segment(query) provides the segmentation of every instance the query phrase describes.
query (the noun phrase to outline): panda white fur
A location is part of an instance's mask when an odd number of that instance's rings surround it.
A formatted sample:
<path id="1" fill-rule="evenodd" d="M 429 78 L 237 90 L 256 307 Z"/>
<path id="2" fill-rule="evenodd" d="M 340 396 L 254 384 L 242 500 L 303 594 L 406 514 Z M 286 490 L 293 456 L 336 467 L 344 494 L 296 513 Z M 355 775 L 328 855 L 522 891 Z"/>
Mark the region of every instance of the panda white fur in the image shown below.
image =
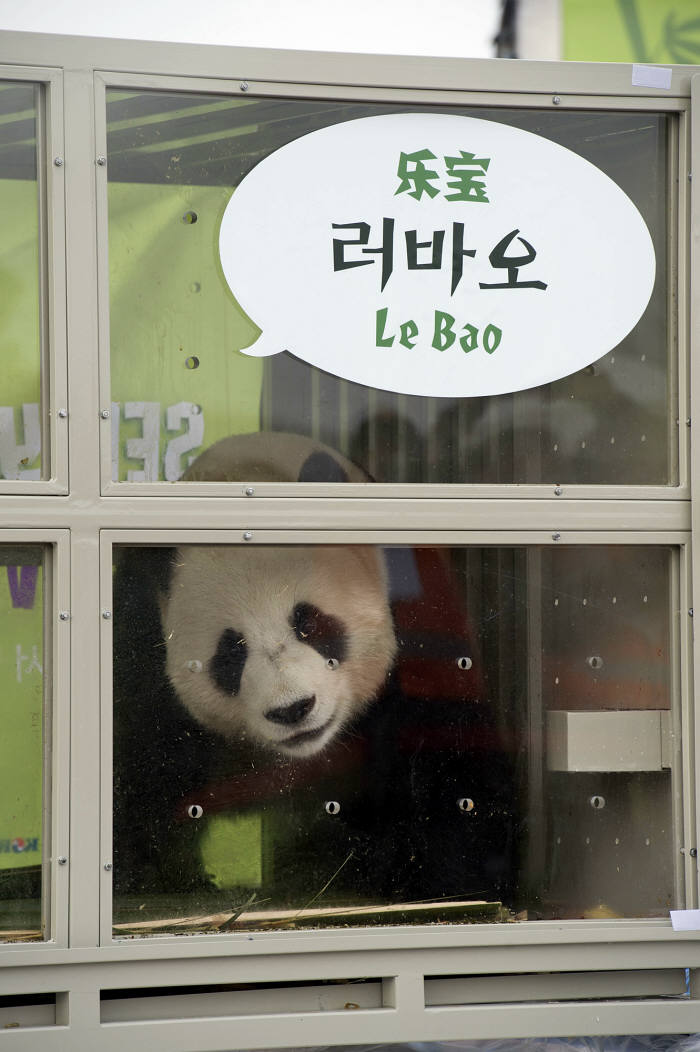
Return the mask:
<path id="1" fill-rule="evenodd" d="M 167 675 L 181 702 L 198 723 L 226 738 L 268 748 L 290 757 L 307 757 L 321 750 L 374 698 L 386 680 L 396 650 L 383 555 L 373 546 L 188 546 L 177 549 L 167 593 L 160 602 Z M 263 433 L 225 438 L 200 455 L 184 476 L 190 481 L 368 481 L 366 474 L 335 451 L 301 435 Z"/>

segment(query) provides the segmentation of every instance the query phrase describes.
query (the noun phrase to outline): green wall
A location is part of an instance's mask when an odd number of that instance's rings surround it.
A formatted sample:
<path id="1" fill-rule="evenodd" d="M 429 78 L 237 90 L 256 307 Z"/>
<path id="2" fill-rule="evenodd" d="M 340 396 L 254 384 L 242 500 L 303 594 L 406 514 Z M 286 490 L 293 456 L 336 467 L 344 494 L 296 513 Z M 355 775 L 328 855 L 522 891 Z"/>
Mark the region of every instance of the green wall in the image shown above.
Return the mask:
<path id="1" fill-rule="evenodd" d="M 571 60 L 606 61 L 659 64 L 694 64 L 700 62 L 700 0 L 562 0 L 563 44 L 563 58 Z"/>

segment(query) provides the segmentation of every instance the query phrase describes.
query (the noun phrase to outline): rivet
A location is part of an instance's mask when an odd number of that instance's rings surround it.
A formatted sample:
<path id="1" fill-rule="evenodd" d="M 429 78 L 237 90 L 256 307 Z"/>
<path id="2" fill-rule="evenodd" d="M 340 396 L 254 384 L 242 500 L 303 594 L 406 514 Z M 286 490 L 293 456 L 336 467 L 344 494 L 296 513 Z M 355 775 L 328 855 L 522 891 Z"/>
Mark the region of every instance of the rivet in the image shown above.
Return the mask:
<path id="1" fill-rule="evenodd" d="M 558 496 L 562 494 L 562 487 L 557 484 L 554 489 L 554 493 L 557 497 Z"/>
<path id="2" fill-rule="evenodd" d="M 96 158 L 96 162 L 98 166 L 105 166 L 107 163 L 107 159 L 104 155 L 100 155 Z"/>
<path id="3" fill-rule="evenodd" d="M 251 531 L 246 531 L 243 533 L 243 537 L 244 541 L 248 541 L 252 540 L 253 535 Z"/>
<path id="4" fill-rule="evenodd" d="M 53 162 L 56 167 L 60 167 L 64 165 L 64 160 L 62 157 L 58 156 L 54 158 L 54 162 Z"/>
<path id="5" fill-rule="evenodd" d="M 464 798 L 459 798 L 457 801 L 457 805 L 459 809 L 463 812 L 468 813 L 474 810 L 475 805 L 473 799 L 466 797 Z"/>
<path id="6" fill-rule="evenodd" d="M 113 866 L 112 862 L 105 862 L 103 867 L 105 871 L 109 871 L 108 872 L 112 870 Z"/>
<path id="7" fill-rule="evenodd" d="M 61 409 L 58 409 L 57 414 L 59 418 L 63 419 L 67 418 L 68 414 L 68 413 L 67 409 L 63 408 L 59 408 Z"/>
<path id="8" fill-rule="evenodd" d="M 692 606 L 690 609 L 689 607 L 688 613 L 691 618 L 694 616 L 694 609 Z"/>
<path id="9" fill-rule="evenodd" d="M 244 81 L 241 81 L 239 85 L 240 91 L 245 92 L 249 91 L 249 86 L 248 82 Z"/>
<path id="10" fill-rule="evenodd" d="M 100 412 L 100 417 L 105 420 L 110 418 L 110 410 L 106 409 L 102 409 Z"/>
<path id="11" fill-rule="evenodd" d="M 255 491 L 254 487 L 250 486 L 249 486 L 245 488 L 245 494 L 246 496 L 251 497 L 254 495 Z"/>
<path id="12" fill-rule="evenodd" d="M 560 540 L 562 535 L 558 532 L 554 532 L 552 535 L 552 540 L 556 542 Z"/>
<path id="13" fill-rule="evenodd" d="M 336 815 L 340 812 L 341 806 L 339 802 L 334 800 L 329 800 L 324 803 L 324 808 L 326 812 L 330 815 Z"/>
<path id="14" fill-rule="evenodd" d="M 689 851 L 689 855 L 694 858 L 697 857 L 698 851 L 697 853 L 697 848 L 691 848 Z"/>
<path id="15" fill-rule="evenodd" d="M 66 856 L 59 856 L 57 859 L 58 864 L 61 865 L 66 865 L 68 860 Z"/>
<path id="16" fill-rule="evenodd" d="M 107 620 L 111 619 L 112 614 L 110 613 L 112 612 L 106 609 L 102 609 L 102 615 L 101 615 L 103 619 Z"/>
<path id="17" fill-rule="evenodd" d="M 70 618 L 70 614 L 68 611 L 64 610 L 59 612 L 59 619 L 62 621 L 68 621 Z"/>
<path id="18" fill-rule="evenodd" d="M 554 105 L 558 105 L 561 103 L 561 99 L 559 96 L 555 95 L 554 97 L 553 95 L 552 101 Z"/>

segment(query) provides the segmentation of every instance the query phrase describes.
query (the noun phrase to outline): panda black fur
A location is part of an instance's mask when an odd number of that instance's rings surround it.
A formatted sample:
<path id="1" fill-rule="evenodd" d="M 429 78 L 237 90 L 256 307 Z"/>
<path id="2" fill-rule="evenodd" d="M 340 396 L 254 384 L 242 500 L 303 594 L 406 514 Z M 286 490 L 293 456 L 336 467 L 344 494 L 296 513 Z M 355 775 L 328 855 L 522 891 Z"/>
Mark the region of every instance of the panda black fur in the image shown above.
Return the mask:
<path id="1" fill-rule="evenodd" d="M 265 764 L 305 760 L 325 750 L 383 689 L 394 660 L 396 646 L 382 552 L 370 546 L 190 546 L 175 548 L 124 548 L 117 565 L 114 592 L 115 881 L 118 892 L 184 890 L 208 884 L 196 851 L 196 822 L 183 827 L 175 818 L 179 802 L 194 788 Z M 226 481 L 367 482 L 369 477 L 335 451 L 301 436 L 273 432 L 225 438 L 201 455 L 185 473 L 189 481 Z"/>

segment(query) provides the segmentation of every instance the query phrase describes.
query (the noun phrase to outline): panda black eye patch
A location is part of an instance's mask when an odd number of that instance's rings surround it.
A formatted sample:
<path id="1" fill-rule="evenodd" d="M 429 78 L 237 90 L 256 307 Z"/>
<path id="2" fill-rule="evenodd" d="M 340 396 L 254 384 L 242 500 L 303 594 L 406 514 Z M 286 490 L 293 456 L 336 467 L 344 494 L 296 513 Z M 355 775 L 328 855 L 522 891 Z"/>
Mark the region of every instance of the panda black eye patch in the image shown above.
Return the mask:
<path id="1" fill-rule="evenodd" d="M 243 634 L 231 628 L 226 628 L 219 637 L 216 651 L 210 660 L 208 668 L 209 676 L 218 687 L 226 693 L 232 695 L 237 694 L 240 688 L 241 679 L 247 656 L 247 647 Z"/>
<path id="2" fill-rule="evenodd" d="M 342 621 L 332 615 L 326 614 L 312 604 L 300 603 L 295 606 L 292 614 L 291 625 L 298 640 L 310 646 L 326 659 L 334 658 L 341 662 L 345 659 L 347 651 L 347 634 L 345 626 Z"/>

